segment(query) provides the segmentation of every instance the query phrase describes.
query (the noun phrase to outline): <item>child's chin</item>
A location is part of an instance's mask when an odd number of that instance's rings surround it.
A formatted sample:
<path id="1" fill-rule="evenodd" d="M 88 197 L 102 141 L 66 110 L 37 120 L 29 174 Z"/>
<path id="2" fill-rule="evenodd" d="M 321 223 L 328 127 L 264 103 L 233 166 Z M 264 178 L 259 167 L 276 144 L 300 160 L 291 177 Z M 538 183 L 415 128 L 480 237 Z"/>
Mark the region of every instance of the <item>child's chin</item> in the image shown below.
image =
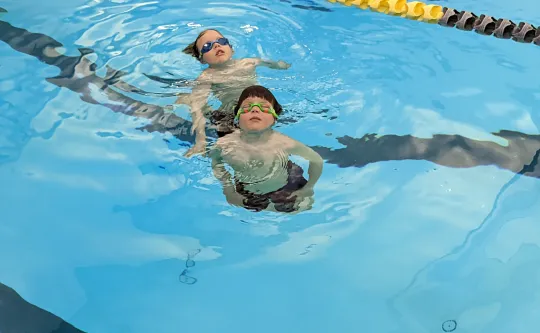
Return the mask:
<path id="1" fill-rule="evenodd" d="M 250 122 L 246 124 L 244 128 L 249 131 L 259 131 L 263 130 L 263 125 L 255 122 Z"/>
<path id="2" fill-rule="evenodd" d="M 231 57 L 225 56 L 227 55 L 223 55 L 221 56 L 216 56 L 214 62 L 216 64 L 221 64 L 226 62 L 231 59 L 229 58 Z"/>

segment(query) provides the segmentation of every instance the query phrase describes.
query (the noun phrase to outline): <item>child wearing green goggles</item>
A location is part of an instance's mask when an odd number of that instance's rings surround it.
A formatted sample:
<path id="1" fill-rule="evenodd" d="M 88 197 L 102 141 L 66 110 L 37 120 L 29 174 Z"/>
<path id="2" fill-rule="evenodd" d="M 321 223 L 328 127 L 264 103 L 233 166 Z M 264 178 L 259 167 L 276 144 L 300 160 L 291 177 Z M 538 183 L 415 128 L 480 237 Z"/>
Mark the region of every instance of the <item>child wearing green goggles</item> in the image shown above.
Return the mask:
<path id="1" fill-rule="evenodd" d="M 323 166 L 323 161 L 320 155 L 305 145 L 272 129 L 283 109 L 269 90 L 261 86 L 252 86 L 245 89 L 241 94 L 234 112 L 239 129 L 218 139 L 210 153 L 214 175 L 221 181 L 226 199 L 230 204 L 256 211 L 266 210 L 292 213 L 311 208 L 313 201 L 313 189 L 322 172 Z M 304 178 L 303 169 L 289 160 L 290 155 L 296 155 L 309 161 L 308 180 Z M 233 170 L 234 176 L 225 169 L 225 165 L 229 165 Z"/>
<path id="2" fill-rule="evenodd" d="M 256 68 L 260 66 L 278 70 L 287 70 L 291 65 L 283 61 L 274 61 L 255 58 L 233 59 L 234 52 L 231 41 L 215 29 L 206 29 L 200 33 L 193 43 L 184 49 L 184 53 L 191 55 L 201 63 L 208 65 L 196 80 L 191 94 L 183 94 L 177 99 L 176 104 L 189 104 L 193 123 L 191 133 L 196 135 L 196 143 L 186 152 L 186 156 L 191 156 L 202 153 L 206 150 L 206 137 L 207 119 L 219 136 L 227 135 L 234 130 L 233 119 L 235 115 L 230 114 L 230 109 L 234 107 L 234 103 L 243 89 L 257 83 Z M 211 95 L 221 102 L 219 109 L 215 110 L 207 103 Z"/>
<path id="3" fill-rule="evenodd" d="M 241 115 L 244 114 L 252 112 L 252 110 L 256 107 L 262 112 L 271 114 L 277 121 L 278 117 L 278 116 L 276 112 L 273 108 L 269 103 L 265 101 L 266 102 L 260 103 L 245 103 L 239 108 L 235 118 L 236 121 L 238 121 Z"/>

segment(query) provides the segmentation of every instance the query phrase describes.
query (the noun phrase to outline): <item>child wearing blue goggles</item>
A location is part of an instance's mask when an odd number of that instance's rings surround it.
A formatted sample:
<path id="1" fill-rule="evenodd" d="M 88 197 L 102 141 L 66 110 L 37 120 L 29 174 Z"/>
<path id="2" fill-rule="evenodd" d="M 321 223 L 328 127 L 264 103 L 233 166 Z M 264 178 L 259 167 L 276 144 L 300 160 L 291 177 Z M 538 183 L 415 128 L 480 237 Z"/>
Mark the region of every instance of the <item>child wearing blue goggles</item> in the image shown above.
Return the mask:
<path id="1" fill-rule="evenodd" d="M 288 69 L 290 65 L 283 61 L 268 61 L 257 58 L 232 59 L 234 52 L 230 40 L 222 35 L 218 30 L 209 29 L 200 33 L 194 42 L 184 49 L 183 52 L 192 56 L 202 63 L 209 65 L 197 79 L 191 94 L 182 96 L 177 99 L 176 104 L 188 104 L 191 108 L 191 114 L 193 121 L 192 133 L 196 133 L 196 143 L 185 155 L 190 156 L 204 152 L 206 145 L 205 129 L 206 125 L 206 119 L 210 120 L 212 127 L 216 129 L 220 137 L 233 132 L 235 128 L 234 122 L 236 114 L 231 114 L 231 109 L 233 109 L 241 91 L 247 87 L 257 84 L 256 69 L 259 66 L 282 70 Z M 213 110 L 208 104 L 208 99 L 211 94 L 220 100 L 221 104 L 218 110 Z"/>

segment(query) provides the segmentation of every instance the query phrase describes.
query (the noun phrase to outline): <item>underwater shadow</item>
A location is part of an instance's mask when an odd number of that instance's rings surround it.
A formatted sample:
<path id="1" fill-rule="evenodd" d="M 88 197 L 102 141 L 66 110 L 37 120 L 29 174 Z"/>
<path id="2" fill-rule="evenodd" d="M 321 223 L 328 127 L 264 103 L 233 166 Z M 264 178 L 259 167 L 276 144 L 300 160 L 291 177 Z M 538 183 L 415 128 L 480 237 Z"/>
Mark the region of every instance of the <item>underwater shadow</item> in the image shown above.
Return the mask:
<path id="1" fill-rule="evenodd" d="M 468 168 L 491 165 L 517 173 L 521 172 L 524 165 L 529 163 L 540 147 L 540 135 L 532 135 L 514 131 L 502 130 L 492 134 L 509 142 L 505 147 L 495 142 L 476 140 L 459 135 L 436 134 L 431 138 L 420 138 L 409 135 L 384 135 L 368 134 L 359 139 L 348 136 L 336 138 L 338 142 L 345 147 L 334 149 L 318 146 L 311 147 L 316 151 L 330 164 L 335 164 L 341 168 L 352 167 L 360 168 L 372 163 L 387 161 L 410 160 L 425 160 L 442 166 L 454 168 Z M 530 177 L 540 178 L 540 170 L 536 168 L 522 175 Z"/>
<path id="2" fill-rule="evenodd" d="M 0 332 L 49 333 L 85 333 L 82 331 L 55 315 L 28 302 L 24 299 L 13 289 L 1 283 L 0 284 Z"/>

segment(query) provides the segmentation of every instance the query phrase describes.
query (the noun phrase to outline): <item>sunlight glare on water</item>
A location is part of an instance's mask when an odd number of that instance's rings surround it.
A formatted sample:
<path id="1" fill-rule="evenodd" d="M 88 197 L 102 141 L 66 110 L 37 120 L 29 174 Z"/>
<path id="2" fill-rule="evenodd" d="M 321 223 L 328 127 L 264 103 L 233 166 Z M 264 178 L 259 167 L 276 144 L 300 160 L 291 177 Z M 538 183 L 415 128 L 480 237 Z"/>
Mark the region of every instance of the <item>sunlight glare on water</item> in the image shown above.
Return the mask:
<path id="1" fill-rule="evenodd" d="M 61 0 L 36 1 L 0 1 L 0 19 L 28 31 L 45 34 L 64 44 L 63 53 L 76 57 L 83 48 L 94 50 L 88 57 L 97 64 L 97 75 L 106 75 L 107 66 L 124 72 L 122 79 L 149 94 L 129 93 L 132 98 L 164 107 L 175 102 L 175 93 L 191 91 L 173 82 L 196 79 L 204 67 L 182 51 L 205 28 L 216 28 L 231 40 L 237 58 L 258 57 L 292 63 L 289 70 L 258 69 L 258 81 L 272 90 L 286 111 L 277 129 L 307 145 L 338 149 L 351 142 L 344 154 L 328 153 L 322 177 L 316 186 L 314 209 L 296 214 L 256 213 L 228 205 L 205 157 L 183 158 L 189 145 L 166 133 L 140 131 L 147 121 L 129 117 L 83 101 L 75 92 L 57 87 L 45 79 L 59 75 L 59 71 L 0 42 L 0 212 L 0 282 L 16 290 L 27 301 L 57 315 L 83 331 L 108 333 L 185 332 L 344 332 L 419 333 L 443 332 L 453 325 L 457 333 L 528 333 L 540 324 L 539 245 L 540 186 L 538 170 L 515 176 L 525 164 L 535 163 L 534 152 L 540 148 L 538 47 L 313 0 L 199 1 Z M 412 135 L 421 143 L 438 135 L 455 135 L 476 142 L 527 147 L 528 156 L 507 155 L 486 150 L 475 156 L 469 142 L 444 152 L 436 147 L 422 158 L 401 157 L 430 147 L 392 145 L 389 150 L 380 148 L 391 135 Z M 540 25 L 540 2 L 530 0 L 510 1 L 434 1 L 433 3 Z M 513 141 L 496 133 L 501 130 L 519 132 L 522 139 Z M 481 162 L 492 154 L 501 166 Z M 190 117 L 186 106 L 174 110 L 183 117 Z M 170 79 L 169 84 L 152 80 L 149 76 Z"/>

